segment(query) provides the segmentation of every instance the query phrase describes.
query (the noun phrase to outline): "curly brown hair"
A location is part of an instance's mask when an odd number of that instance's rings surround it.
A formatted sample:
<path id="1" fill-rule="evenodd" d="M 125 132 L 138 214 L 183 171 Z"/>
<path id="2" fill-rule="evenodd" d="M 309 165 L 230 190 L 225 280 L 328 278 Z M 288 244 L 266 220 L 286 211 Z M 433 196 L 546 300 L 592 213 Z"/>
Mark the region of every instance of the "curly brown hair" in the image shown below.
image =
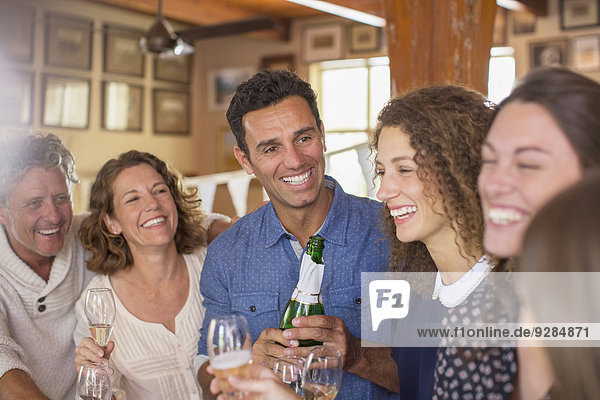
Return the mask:
<path id="1" fill-rule="evenodd" d="M 202 220 L 207 217 L 200 210 L 200 200 L 197 195 L 197 190 L 185 191 L 180 177 L 177 172 L 169 168 L 167 164 L 152 154 L 131 150 L 105 163 L 100 170 L 92 186 L 89 206 L 91 213 L 82 223 L 79 233 L 79 238 L 83 247 L 92 252 L 92 257 L 87 261 L 88 270 L 104 274 L 110 274 L 133 265 L 133 259 L 131 251 L 123 236 L 111 233 L 103 221 L 104 214 L 112 216 L 114 211 L 112 184 L 120 173 L 125 169 L 145 163 L 154 168 L 161 176 L 168 187 L 176 205 L 178 217 L 178 224 L 175 236 L 175 241 L 177 253 L 190 254 L 200 246 L 207 244 L 207 231 L 202 226 Z"/>
<path id="2" fill-rule="evenodd" d="M 483 218 L 477 187 L 477 180 L 481 162 L 480 150 L 493 112 L 493 105 L 482 95 L 465 87 L 447 85 L 422 88 L 390 100 L 380 112 L 372 146 L 376 150 L 382 129 L 391 126 L 400 127 L 410 138 L 410 144 L 416 152 L 414 160 L 418 167 L 417 175 L 425 187 L 425 195 L 433 199 L 441 199 L 443 212 L 447 215 L 457 236 L 456 242 L 467 254 L 462 255 L 476 257 L 482 250 Z M 391 245 L 390 268 L 394 271 L 399 270 L 411 272 L 438 271 L 425 245 L 421 242 L 404 243 L 397 240 L 395 223 L 386 204 L 382 212 L 382 222 Z"/>

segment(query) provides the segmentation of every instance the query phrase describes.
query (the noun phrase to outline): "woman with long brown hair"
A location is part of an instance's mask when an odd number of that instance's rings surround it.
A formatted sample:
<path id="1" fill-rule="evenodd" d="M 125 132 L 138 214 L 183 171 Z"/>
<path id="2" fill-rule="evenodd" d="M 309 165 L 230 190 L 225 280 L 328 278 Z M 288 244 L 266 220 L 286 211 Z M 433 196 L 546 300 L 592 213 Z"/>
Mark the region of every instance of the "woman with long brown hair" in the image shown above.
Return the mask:
<path id="1" fill-rule="evenodd" d="M 483 222 L 477 187 L 477 178 L 481 161 L 480 151 L 493 110 L 482 95 L 458 86 L 433 86 L 414 91 L 389 101 L 380 113 L 374 140 L 376 151 L 376 174 L 382 178 L 377 197 L 386 203 L 383 216 L 392 247 L 390 265 L 393 270 L 413 272 L 437 272 L 431 295 L 441 303 L 443 325 L 467 312 L 475 315 L 479 310 L 464 301 L 468 298 L 480 300 L 484 303 L 489 300 L 481 283 L 495 267 L 495 260 L 484 253 L 482 244 Z M 394 348 L 393 353 L 398 365 L 402 399 L 431 399 L 474 398 L 475 394 L 490 398 L 509 399 L 515 372 L 514 348 L 469 349 L 462 351 L 454 347 L 441 347 L 437 349 L 414 349 Z"/>
<path id="2" fill-rule="evenodd" d="M 202 393 L 194 374 L 193 359 L 196 353 L 198 334 L 205 313 L 198 285 L 207 247 L 207 232 L 209 217 L 200 210 L 200 201 L 195 193 L 184 191 L 178 175 L 161 160 L 152 154 L 132 150 L 104 164 L 97 176 L 91 190 L 90 208 L 91 214 L 83 221 L 79 235 L 81 244 L 93 254 L 88 261 L 88 269 L 98 273 L 88 287 L 110 287 L 114 293 L 117 312 L 111 341 L 104 350 L 96 345 L 90 337 L 83 310 L 85 292 L 76 306 L 78 323 L 74 338 L 78 344 L 75 362 L 78 367 L 89 361 L 106 363 L 110 357 L 110 367 L 114 370 L 113 384 L 130 399 L 202 399 Z"/>

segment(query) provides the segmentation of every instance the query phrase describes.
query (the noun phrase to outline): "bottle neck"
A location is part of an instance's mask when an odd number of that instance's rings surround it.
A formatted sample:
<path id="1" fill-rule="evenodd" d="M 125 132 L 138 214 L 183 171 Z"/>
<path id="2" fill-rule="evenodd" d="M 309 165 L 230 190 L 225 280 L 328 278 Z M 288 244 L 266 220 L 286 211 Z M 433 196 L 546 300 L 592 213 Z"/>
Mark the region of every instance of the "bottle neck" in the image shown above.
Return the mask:
<path id="1" fill-rule="evenodd" d="M 317 235 L 310 237 L 308 245 L 307 252 L 311 257 L 312 261 L 318 264 L 323 264 L 323 259 L 322 255 L 324 247 L 324 239 Z"/>

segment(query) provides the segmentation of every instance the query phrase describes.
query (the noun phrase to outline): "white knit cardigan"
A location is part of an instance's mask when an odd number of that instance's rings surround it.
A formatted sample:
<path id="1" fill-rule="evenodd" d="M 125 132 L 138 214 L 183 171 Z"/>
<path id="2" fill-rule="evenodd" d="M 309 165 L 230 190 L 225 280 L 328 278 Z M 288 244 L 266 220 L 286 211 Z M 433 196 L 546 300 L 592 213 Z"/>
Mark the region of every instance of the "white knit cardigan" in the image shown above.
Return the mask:
<path id="1" fill-rule="evenodd" d="M 74 361 L 75 353 L 73 334 L 76 322 L 74 306 L 82 291 L 94 274 L 85 269 L 85 252 L 78 242 L 76 237 L 81 221 L 85 215 L 73 217 L 73 222 L 62 249 L 55 257 L 47 283 L 19 258 L 11 249 L 4 229 L 0 228 L 0 377 L 13 368 L 27 372 L 42 391 L 53 400 L 71 400 L 75 397 L 74 387 L 76 372 Z"/>

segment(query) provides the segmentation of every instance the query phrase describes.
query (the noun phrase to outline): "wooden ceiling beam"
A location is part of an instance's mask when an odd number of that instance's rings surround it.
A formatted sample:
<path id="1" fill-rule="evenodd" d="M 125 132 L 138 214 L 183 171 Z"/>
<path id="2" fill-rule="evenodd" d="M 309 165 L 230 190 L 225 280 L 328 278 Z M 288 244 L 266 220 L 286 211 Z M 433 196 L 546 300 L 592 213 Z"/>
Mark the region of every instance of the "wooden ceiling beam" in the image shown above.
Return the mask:
<path id="1" fill-rule="evenodd" d="M 236 7 L 232 7 L 215 0 L 163 0 L 163 16 L 168 19 L 194 25 L 211 25 L 245 19 L 250 19 L 262 16 L 249 10 Z M 114 6 L 133 11 L 152 15 L 156 15 L 158 11 L 158 0 L 89 0 L 94 2 Z"/>
<path id="2" fill-rule="evenodd" d="M 260 32 L 276 30 L 285 33 L 289 32 L 289 25 L 283 22 L 267 17 L 263 17 L 254 19 L 229 22 L 221 24 L 201 26 L 196 26 L 182 31 L 178 33 L 183 40 L 189 43 L 198 40 L 234 35 L 245 34 L 251 32 Z"/>
<path id="3" fill-rule="evenodd" d="M 162 13 L 165 18 L 195 26 L 209 26 L 257 19 L 265 16 L 259 13 L 243 8 L 227 5 L 222 2 L 213 0 L 163 0 L 163 8 Z M 158 0 L 89 0 L 98 3 L 114 6 L 136 12 L 152 15 L 158 15 Z M 289 21 L 278 19 L 273 29 L 267 29 L 247 34 L 252 37 L 280 41 L 289 41 Z"/>

